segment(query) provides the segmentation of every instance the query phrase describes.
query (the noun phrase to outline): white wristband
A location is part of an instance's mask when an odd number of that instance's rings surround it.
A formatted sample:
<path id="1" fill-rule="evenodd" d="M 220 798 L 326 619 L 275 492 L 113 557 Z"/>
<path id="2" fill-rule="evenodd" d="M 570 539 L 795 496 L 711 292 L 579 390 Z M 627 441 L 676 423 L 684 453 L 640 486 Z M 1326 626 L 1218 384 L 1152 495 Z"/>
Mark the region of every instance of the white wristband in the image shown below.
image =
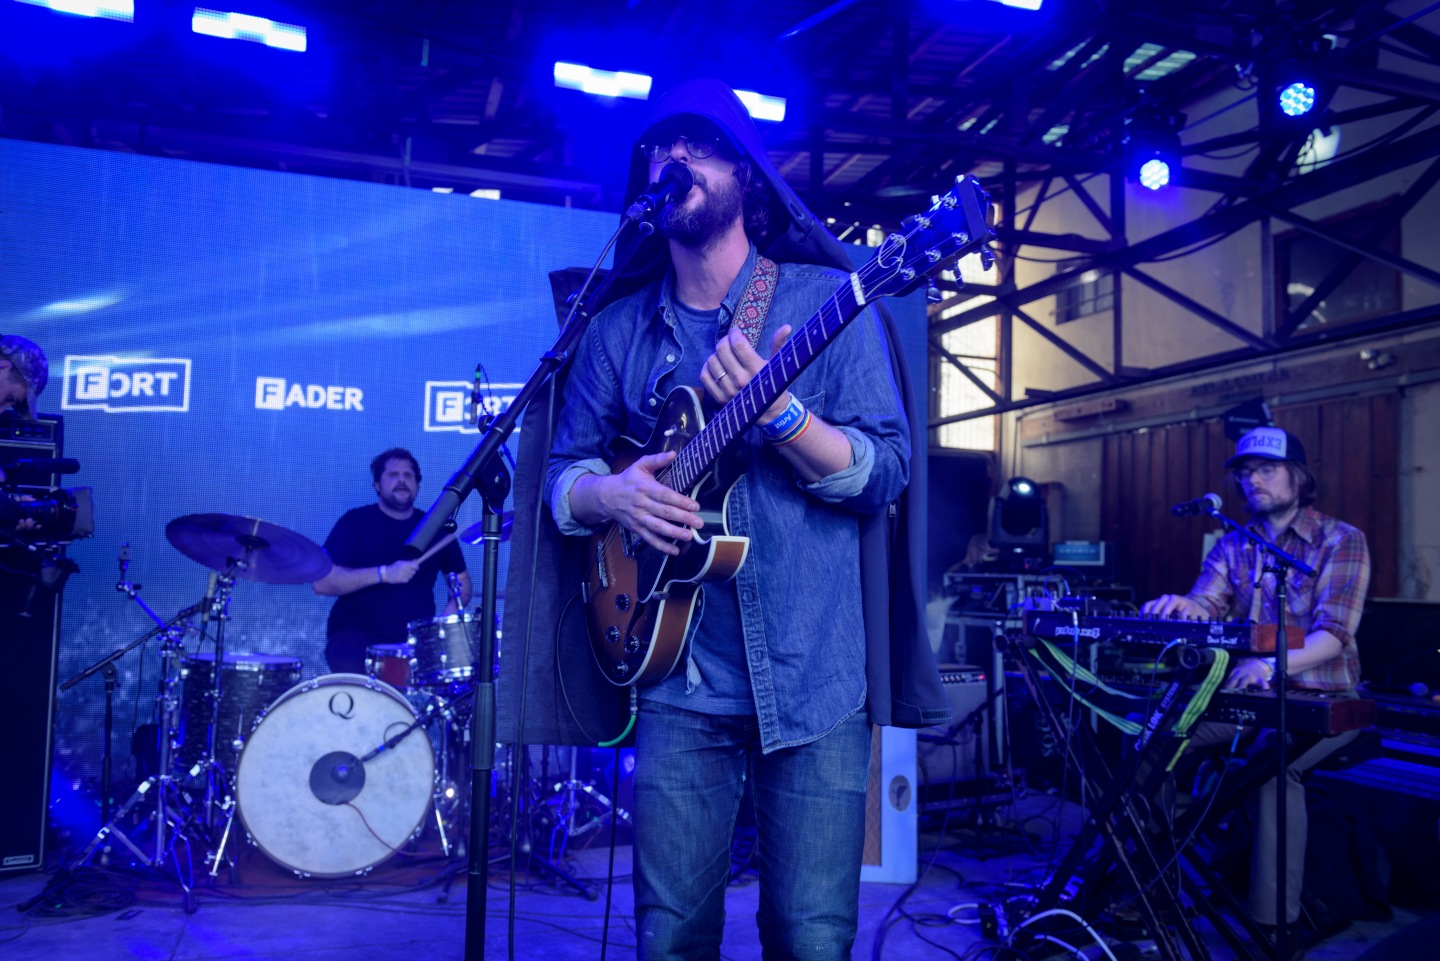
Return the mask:
<path id="1" fill-rule="evenodd" d="M 381 565 L 377 568 L 379 579 L 379 583 L 383 584 L 386 583 L 385 572 L 387 565 Z"/>

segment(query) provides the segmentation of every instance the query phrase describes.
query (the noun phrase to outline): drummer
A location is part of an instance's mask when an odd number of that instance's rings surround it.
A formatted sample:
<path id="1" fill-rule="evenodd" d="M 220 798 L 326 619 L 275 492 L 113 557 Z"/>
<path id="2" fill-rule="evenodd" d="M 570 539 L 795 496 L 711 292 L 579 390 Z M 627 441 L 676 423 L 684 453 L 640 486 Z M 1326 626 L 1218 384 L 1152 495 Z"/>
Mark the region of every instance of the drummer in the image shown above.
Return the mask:
<path id="1" fill-rule="evenodd" d="M 347 511 L 337 522 L 323 545 L 334 565 L 330 572 L 312 585 L 317 594 L 338 597 L 328 618 L 326 656 L 330 671 L 365 674 L 365 655 L 368 646 L 404 642 L 408 622 L 435 617 L 434 586 L 438 573 L 455 574 L 459 592 L 458 602 L 452 591 L 444 613 L 455 614 L 469 602 L 473 589 L 459 545 L 453 541 L 423 563 L 403 558 L 403 547 L 421 517 L 414 504 L 422 474 L 415 456 L 401 448 L 393 448 L 375 456 L 370 465 L 378 502 Z"/>

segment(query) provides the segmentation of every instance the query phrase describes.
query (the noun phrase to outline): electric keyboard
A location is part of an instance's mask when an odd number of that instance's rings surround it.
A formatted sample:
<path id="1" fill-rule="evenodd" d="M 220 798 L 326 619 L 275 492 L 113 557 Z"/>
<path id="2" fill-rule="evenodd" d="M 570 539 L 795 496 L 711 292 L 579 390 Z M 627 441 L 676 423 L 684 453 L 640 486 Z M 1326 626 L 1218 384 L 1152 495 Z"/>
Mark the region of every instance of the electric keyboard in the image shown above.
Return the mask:
<path id="1" fill-rule="evenodd" d="M 1314 734 L 1329 736 L 1373 726 L 1377 712 L 1376 702 L 1368 699 L 1332 696 L 1317 692 L 1289 691 L 1286 700 L 1287 730 L 1293 733 Z M 1272 728 L 1278 725 L 1278 702 L 1274 691 L 1222 690 L 1213 694 L 1203 720 Z"/>
<path id="2" fill-rule="evenodd" d="M 1155 617 L 1082 614 L 1077 617 L 1072 611 L 1062 610 L 1024 610 L 1025 632 L 1030 635 L 1059 640 L 1109 641 L 1125 648 L 1150 651 L 1157 650 L 1177 641 L 1195 646 L 1223 648 L 1235 654 L 1250 655 L 1273 653 L 1275 649 L 1275 625 L 1258 625 L 1248 621 L 1207 621 L 1172 619 Z M 1287 630 L 1287 648 L 1291 650 L 1302 648 L 1304 643 L 1304 629 L 1291 625 Z"/>

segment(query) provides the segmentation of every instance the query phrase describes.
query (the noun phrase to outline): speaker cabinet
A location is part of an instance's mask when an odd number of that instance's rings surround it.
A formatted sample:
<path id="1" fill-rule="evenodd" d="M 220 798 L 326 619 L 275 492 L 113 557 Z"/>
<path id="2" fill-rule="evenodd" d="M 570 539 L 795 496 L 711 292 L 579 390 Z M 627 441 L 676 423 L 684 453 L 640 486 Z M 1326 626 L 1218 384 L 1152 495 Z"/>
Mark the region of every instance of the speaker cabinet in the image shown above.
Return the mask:
<path id="1" fill-rule="evenodd" d="M 860 880 L 867 882 L 913 883 L 917 877 L 918 835 L 916 784 L 916 730 L 891 727 L 872 727 L 871 759 L 867 795 L 866 828 Z"/>
<path id="2" fill-rule="evenodd" d="M 41 869 L 44 859 L 51 760 L 60 614 L 60 595 L 39 587 L 31 597 L 32 579 L 0 569 L 0 663 L 0 729 L 4 738 L 4 789 L 0 791 L 0 875 Z M 20 558 L 13 557 L 17 552 L 0 549 L 0 564 L 9 567 Z"/>

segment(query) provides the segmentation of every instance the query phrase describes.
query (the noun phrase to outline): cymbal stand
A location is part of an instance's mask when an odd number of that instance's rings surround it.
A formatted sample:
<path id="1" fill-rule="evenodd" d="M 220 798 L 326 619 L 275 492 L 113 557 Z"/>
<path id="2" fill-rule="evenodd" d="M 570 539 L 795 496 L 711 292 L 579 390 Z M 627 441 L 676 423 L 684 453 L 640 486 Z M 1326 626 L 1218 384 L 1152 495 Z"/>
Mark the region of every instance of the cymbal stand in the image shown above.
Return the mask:
<path id="1" fill-rule="evenodd" d="M 158 771 L 140 784 L 132 794 L 101 827 L 73 865 L 79 867 L 89 864 L 101 846 L 112 837 L 119 840 L 139 861 L 152 868 L 158 868 L 168 856 L 174 859 L 177 876 L 185 893 L 186 913 L 194 911 L 194 899 L 174 848 L 189 817 L 188 797 L 182 792 L 171 773 L 179 710 L 176 688 L 179 674 L 179 655 L 183 650 L 184 628 L 178 625 L 198 611 L 195 607 L 185 609 L 167 623 L 139 595 L 142 586 L 128 581 L 129 554 L 127 544 L 120 554 L 120 580 L 116 588 L 138 604 L 157 626 L 125 647 L 113 652 L 62 684 L 60 690 L 67 690 L 97 672 L 111 667 L 120 657 L 157 635 L 162 636 L 162 667 L 158 702 L 160 707 Z M 154 849 L 147 854 L 120 825 L 143 803 L 153 803 Z"/>
<path id="2" fill-rule="evenodd" d="M 202 612 L 202 625 L 211 619 L 216 623 L 213 634 L 214 666 L 207 695 L 210 700 L 209 720 L 205 740 L 205 754 L 191 769 L 190 776 L 205 776 L 204 824 L 213 835 L 216 824 L 216 807 L 226 810 L 228 822 L 230 793 L 229 774 L 218 761 L 217 742 L 220 731 L 224 665 L 225 626 L 229 619 L 229 604 L 237 573 L 245 564 L 232 558 L 225 572 L 212 573 L 206 599 L 206 607 Z"/>
<path id="3" fill-rule="evenodd" d="M 572 746 L 568 778 L 554 786 L 561 795 L 550 847 L 550 860 L 556 864 L 564 858 L 569 841 L 602 826 L 608 818 L 618 818 L 627 824 L 632 824 L 630 813 L 597 789 L 593 781 L 581 781 L 578 776 L 578 761 L 579 749 Z M 601 814 L 581 824 L 577 824 L 585 797 L 601 807 Z M 617 761 L 615 785 L 618 789 L 619 766 Z"/>

